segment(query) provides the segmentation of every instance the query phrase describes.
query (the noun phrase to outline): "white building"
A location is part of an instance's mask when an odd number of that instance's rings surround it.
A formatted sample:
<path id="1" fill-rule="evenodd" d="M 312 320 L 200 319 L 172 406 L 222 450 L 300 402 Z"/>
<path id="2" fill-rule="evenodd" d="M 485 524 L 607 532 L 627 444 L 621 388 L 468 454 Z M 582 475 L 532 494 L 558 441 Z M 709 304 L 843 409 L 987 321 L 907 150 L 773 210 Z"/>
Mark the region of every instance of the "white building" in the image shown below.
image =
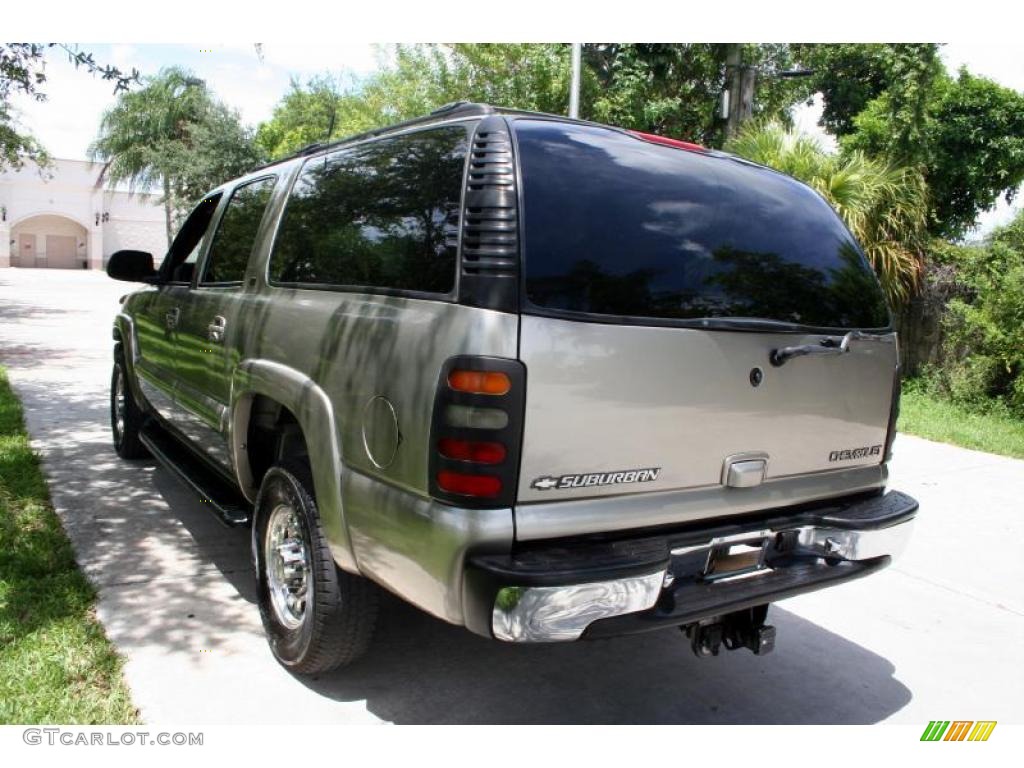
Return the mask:
<path id="1" fill-rule="evenodd" d="M 120 249 L 134 249 L 152 252 L 158 264 L 167 250 L 165 215 L 156 195 L 133 194 L 96 185 L 103 165 L 79 160 L 55 159 L 48 169 L 42 171 L 29 161 L 20 170 L 6 169 L 0 173 L 0 267 L 102 268 L 111 254 Z"/>

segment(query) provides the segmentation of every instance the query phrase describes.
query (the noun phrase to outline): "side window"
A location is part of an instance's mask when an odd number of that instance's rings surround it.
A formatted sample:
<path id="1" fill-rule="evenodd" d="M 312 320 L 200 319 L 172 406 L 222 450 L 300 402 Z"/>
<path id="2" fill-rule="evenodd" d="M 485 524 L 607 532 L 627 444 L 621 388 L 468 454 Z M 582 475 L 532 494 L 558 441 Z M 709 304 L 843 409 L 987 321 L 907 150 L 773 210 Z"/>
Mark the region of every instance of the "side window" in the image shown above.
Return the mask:
<path id="1" fill-rule="evenodd" d="M 172 243 L 161 269 L 161 273 L 167 281 L 178 283 L 190 283 L 204 236 L 208 229 L 221 195 L 217 193 L 206 197 L 196 206 L 183 223 Z"/>
<path id="2" fill-rule="evenodd" d="M 253 248 L 263 215 L 271 196 L 276 181 L 276 177 L 267 177 L 240 186 L 234 190 L 222 215 L 207 255 L 201 284 L 240 283 L 243 279 L 247 264 Z"/>
<path id="3" fill-rule="evenodd" d="M 272 283 L 291 285 L 324 285 L 390 289 L 445 294 L 454 288 L 461 188 L 468 141 L 465 127 L 447 126 L 380 140 L 308 161 L 289 198 L 270 261 L 269 278 Z"/>

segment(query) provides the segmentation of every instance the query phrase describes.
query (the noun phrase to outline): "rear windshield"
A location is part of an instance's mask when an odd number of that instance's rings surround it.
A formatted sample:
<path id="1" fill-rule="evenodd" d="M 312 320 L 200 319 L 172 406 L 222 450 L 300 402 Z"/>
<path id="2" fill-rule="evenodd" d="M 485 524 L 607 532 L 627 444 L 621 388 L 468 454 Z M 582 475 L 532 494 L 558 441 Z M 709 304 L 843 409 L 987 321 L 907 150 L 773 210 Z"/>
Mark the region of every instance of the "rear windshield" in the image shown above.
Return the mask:
<path id="1" fill-rule="evenodd" d="M 524 188 L 524 255 L 527 304 L 551 311 L 666 320 L 733 318 L 767 320 L 826 328 L 882 328 L 890 322 L 881 288 L 855 241 L 833 210 L 811 189 L 783 175 L 732 159 L 656 145 L 611 129 L 538 120 L 515 121 Z"/>

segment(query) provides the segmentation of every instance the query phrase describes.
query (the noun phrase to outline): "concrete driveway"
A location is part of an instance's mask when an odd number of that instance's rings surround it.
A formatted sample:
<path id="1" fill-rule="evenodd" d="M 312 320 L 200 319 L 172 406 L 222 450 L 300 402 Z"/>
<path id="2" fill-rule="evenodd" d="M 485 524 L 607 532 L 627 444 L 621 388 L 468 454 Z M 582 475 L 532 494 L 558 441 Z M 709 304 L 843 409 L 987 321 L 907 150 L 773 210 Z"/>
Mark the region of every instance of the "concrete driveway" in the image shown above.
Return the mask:
<path id="1" fill-rule="evenodd" d="M 741 651 L 699 661 L 674 630 L 627 638 L 568 645 L 513 647 L 486 641 L 389 599 L 372 652 L 352 668 L 314 680 L 295 678 L 275 663 L 263 640 L 249 567 L 247 531 L 224 529 L 168 472 L 149 463 L 120 462 L 110 446 L 108 411 L 112 319 L 119 296 L 132 289 L 93 272 L 0 269 L 0 358 L 25 405 L 34 445 L 43 457 L 55 505 L 74 543 L 80 564 L 100 590 L 99 616 L 127 663 L 124 673 L 147 723 L 557 722 L 562 723 L 907 723 L 924 726 L 928 720 L 965 718 L 1024 723 L 1024 559 L 1017 546 L 1024 546 L 1024 462 L 901 436 L 897 442 L 891 483 L 922 502 L 915 537 L 905 558 L 881 574 L 831 590 L 792 599 L 770 609 L 770 621 L 778 627 L 777 650 L 763 659 Z"/>

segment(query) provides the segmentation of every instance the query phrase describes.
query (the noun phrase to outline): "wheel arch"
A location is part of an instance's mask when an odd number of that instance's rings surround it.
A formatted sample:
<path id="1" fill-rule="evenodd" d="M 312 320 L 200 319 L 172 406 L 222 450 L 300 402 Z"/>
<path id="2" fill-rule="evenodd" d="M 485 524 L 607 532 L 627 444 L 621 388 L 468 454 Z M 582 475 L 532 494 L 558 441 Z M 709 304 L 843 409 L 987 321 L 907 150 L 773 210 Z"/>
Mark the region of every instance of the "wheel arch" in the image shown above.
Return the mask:
<path id="1" fill-rule="evenodd" d="M 145 404 L 146 400 L 137 380 L 136 369 L 136 364 L 139 359 L 139 347 L 133 318 L 121 311 L 115 316 L 112 330 L 112 338 L 114 342 L 114 354 L 118 346 L 123 349 L 128 385 L 137 402 L 141 405 Z"/>
<path id="2" fill-rule="evenodd" d="M 256 473 L 260 470 L 259 459 L 251 456 L 249 442 L 251 418 L 268 402 L 278 405 L 298 427 L 310 465 L 316 499 L 323 527 L 337 564 L 347 571 L 358 573 L 342 503 L 341 485 L 344 468 L 340 447 L 340 436 L 333 406 L 327 394 L 307 375 L 288 366 L 268 360 L 252 359 L 241 361 L 232 378 L 230 432 L 229 443 L 239 487 L 248 500 L 255 504 L 258 491 Z M 258 530 L 254 520 L 253 531 Z"/>

